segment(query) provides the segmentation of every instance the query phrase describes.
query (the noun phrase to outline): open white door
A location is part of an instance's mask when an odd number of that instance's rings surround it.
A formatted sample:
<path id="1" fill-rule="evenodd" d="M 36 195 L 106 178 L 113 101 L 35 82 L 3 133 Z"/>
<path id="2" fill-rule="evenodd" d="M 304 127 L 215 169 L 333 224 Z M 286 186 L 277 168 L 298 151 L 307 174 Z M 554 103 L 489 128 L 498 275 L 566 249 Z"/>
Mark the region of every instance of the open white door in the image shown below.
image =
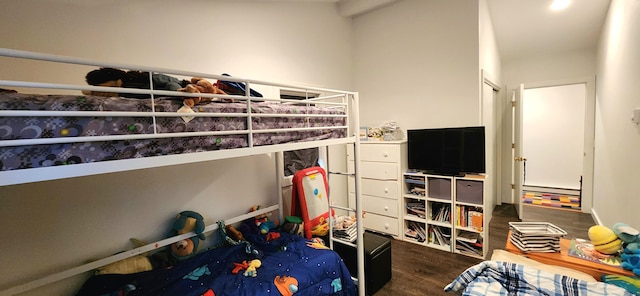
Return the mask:
<path id="1" fill-rule="evenodd" d="M 514 137 L 513 141 L 514 145 L 514 157 L 513 161 L 514 183 L 513 198 L 519 218 L 522 219 L 523 213 L 523 204 L 522 199 L 524 175 L 524 163 L 526 159 L 523 156 L 523 142 L 522 138 L 523 130 L 523 106 L 524 84 L 520 84 L 520 86 L 514 90 L 513 96 L 514 120 Z"/>

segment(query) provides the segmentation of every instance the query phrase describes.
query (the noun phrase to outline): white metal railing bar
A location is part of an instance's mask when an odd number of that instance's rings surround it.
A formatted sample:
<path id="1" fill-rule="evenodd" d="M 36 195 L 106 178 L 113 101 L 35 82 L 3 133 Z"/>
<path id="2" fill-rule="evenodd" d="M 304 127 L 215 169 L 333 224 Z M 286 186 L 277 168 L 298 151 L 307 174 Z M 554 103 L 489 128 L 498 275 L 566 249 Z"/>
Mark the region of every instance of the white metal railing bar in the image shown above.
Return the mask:
<path id="1" fill-rule="evenodd" d="M 0 110 L 0 116 L 12 116 L 16 117 L 23 116 L 31 116 L 46 117 L 50 116 L 73 117 L 160 117 L 247 117 L 248 113 L 227 113 L 205 112 L 188 113 L 168 112 L 159 112 L 151 111 L 147 112 L 129 111 L 58 111 L 36 110 Z M 292 114 L 288 113 L 252 113 L 252 117 L 310 117 L 308 118 L 318 117 L 322 118 L 329 117 L 349 117 L 345 114 L 312 114 L 296 113 Z"/>
<path id="2" fill-rule="evenodd" d="M 184 71 L 164 68 L 124 64 L 118 63 L 102 62 L 86 59 L 49 54 L 4 48 L 0 48 L 0 56 L 45 61 L 90 66 L 108 67 L 128 69 L 133 69 L 158 73 L 163 73 L 181 75 L 189 77 L 197 77 L 217 79 L 227 81 L 242 82 L 246 84 L 251 83 L 261 85 L 267 85 L 291 89 L 313 90 L 315 91 L 337 93 L 353 94 L 356 92 L 345 91 L 311 86 L 297 85 L 289 83 L 282 83 L 240 78 L 199 72 Z"/>
<path id="3" fill-rule="evenodd" d="M 31 145 L 58 144 L 84 142 L 113 141 L 120 140 L 134 140 L 153 139 L 168 138 L 191 137 L 205 136 L 234 135 L 259 134 L 264 133 L 279 133 L 293 131 L 309 131 L 320 130 L 347 129 L 347 126 L 336 126 L 326 127 L 289 128 L 272 129 L 250 130 L 217 131 L 201 132 L 164 133 L 148 134 L 122 135 L 94 136 L 72 137 L 48 138 L 27 139 L 5 140 L 0 141 L 0 147 Z M 249 147 L 253 147 L 251 140 Z"/>
<path id="4" fill-rule="evenodd" d="M 115 262 L 161 248 L 179 241 L 195 236 L 194 232 L 184 234 L 175 236 L 148 244 L 144 246 L 127 251 L 79 266 L 35 280 L 16 286 L 0 292 L 1 295 L 17 295 L 73 276 L 78 275 Z M 240 222 L 253 217 L 275 211 L 279 209 L 279 205 L 274 205 L 269 207 L 238 216 L 224 221 L 228 225 Z M 214 223 L 205 227 L 203 233 L 207 233 L 218 229 L 218 224 Z"/>

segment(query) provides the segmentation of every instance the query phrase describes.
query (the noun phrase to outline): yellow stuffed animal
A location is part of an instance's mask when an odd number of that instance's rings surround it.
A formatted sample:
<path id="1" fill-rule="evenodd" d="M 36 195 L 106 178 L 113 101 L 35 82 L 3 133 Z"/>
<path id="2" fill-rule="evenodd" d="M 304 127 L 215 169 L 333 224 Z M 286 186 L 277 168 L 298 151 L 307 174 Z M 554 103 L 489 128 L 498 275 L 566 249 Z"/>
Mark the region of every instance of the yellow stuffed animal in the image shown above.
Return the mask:
<path id="1" fill-rule="evenodd" d="M 590 227 L 588 231 L 588 235 L 593 245 L 595 250 L 601 253 L 611 255 L 617 254 L 621 250 L 622 246 L 622 242 L 618 236 L 612 230 L 607 227 L 599 225 L 595 225 Z"/>

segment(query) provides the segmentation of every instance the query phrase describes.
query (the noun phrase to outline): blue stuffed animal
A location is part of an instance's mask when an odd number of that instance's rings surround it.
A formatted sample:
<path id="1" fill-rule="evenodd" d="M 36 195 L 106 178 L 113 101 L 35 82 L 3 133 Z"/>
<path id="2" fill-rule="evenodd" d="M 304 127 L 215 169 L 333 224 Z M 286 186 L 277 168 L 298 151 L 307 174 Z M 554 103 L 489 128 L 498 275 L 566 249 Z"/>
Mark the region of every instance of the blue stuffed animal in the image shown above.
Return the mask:
<path id="1" fill-rule="evenodd" d="M 633 271 L 636 276 L 640 276 L 640 232 L 626 224 L 622 223 L 616 223 L 613 228 L 614 233 L 623 241 L 623 252 L 621 256 L 622 262 L 621 267 L 627 270 Z"/>
<path id="2" fill-rule="evenodd" d="M 189 258 L 197 253 L 199 241 L 205 239 L 203 232 L 205 228 L 204 218 L 198 213 L 191 211 L 183 211 L 177 215 L 176 220 L 173 225 L 174 235 L 178 235 L 193 232 L 197 234 L 196 236 L 179 241 L 171 245 L 171 253 L 175 258 L 180 260 Z"/>

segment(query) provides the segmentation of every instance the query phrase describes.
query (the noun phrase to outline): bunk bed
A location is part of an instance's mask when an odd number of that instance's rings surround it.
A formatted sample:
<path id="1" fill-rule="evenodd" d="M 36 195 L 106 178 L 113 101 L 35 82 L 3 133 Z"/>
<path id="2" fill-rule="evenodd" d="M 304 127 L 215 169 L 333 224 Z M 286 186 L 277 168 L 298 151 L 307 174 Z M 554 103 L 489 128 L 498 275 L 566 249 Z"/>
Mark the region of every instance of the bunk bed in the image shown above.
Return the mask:
<path id="1" fill-rule="evenodd" d="M 76 66 L 107 67 L 149 72 L 149 89 L 83 85 L 36 81 L 0 80 L 0 186 L 4 186 L 54 180 L 272 153 L 276 154 L 277 182 L 282 182 L 282 151 L 347 144 L 359 151 L 358 122 L 358 94 L 354 92 L 262 81 L 213 74 L 105 62 L 2 48 L 0 57 Z M 252 237 L 250 241 L 264 252 L 267 265 L 260 268 L 258 274 L 271 279 L 231 281 L 228 272 L 220 272 L 222 265 L 211 266 L 206 274 L 212 291 L 198 289 L 193 295 L 214 295 L 213 289 L 224 289 L 220 285 L 231 283 L 246 295 L 265 295 L 265 289 L 278 296 L 273 276 L 284 276 L 293 269 L 315 270 L 306 281 L 299 283 L 300 295 L 320 295 L 319 291 L 328 291 L 327 296 L 341 290 L 344 296 L 351 294 L 343 263 L 336 253 L 318 248 L 308 248 L 309 242 L 284 234 L 279 242 L 266 242 L 259 236 Z M 72 277 L 121 260 L 157 250 L 197 234 L 190 232 L 161 240 L 82 265 L 48 275 L 37 275 L 37 279 L 9 287 L 0 287 L 1 295 L 16 295 Z M 241 85 L 241 93 L 191 93 L 154 89 L 152 77 L 156 73 L 221 81 Z M 232 246 L 228 248 L 213 248 L 193 258 L 180 274 L 170 275 L 177 278 L 186 278 L 205 261 L 221 265 L 220 256 L 241 260 L 241 246 Z M 297 100 L 255 96 L 254 87 L 295 90 L 304 93 L 322 93 L 320 97 Z M 265 213 L 278 212 L 279 222 L 284 217 L 281 202 L 250 213 L 224 219 L 225 224 L 238 223 Z M 358 223 L 358 239 L 351 245 L 358 250 L 358 274 L 364 274 L 362 223 Z M 159 277 L 167 277 L 166 270 L 136 278 L 134 282 L 157 283 Z M 361 198 L 357 198 L 355 209 L 337 207 L 362 217 Z M 94 95 L 113 92 L 123 94 L 135 94 L 146 98 Z M 191 106 L 184 104 L 185 98 L 202 98 L 205 102 Z M 352 275 L 357 278 L 358 294 L 364 295 L 364 277 Z M 359 196 L 358 153 L 355 162 L 356 196 Z M 219 223 L 206 226 L 204 233 L 220 231 Z M 332 262 L 327 269 L 318 268 L 321 264 L 308 258 L 321 258 L 323 263 Z M 137 275 L 123 275 L 118 279 L 126 282 Z M 283 256 L 298 258 L 283 265 Z M 163 287 L 167 293 L 175 293 L 175 287 Z M 335 279 L 340 279 L 344 289 L 336 287 Z M 223 264 L 231 264 L 232 259 L 225 260 Z M 334 240 L 329 233 L 331 247 Z"/>

